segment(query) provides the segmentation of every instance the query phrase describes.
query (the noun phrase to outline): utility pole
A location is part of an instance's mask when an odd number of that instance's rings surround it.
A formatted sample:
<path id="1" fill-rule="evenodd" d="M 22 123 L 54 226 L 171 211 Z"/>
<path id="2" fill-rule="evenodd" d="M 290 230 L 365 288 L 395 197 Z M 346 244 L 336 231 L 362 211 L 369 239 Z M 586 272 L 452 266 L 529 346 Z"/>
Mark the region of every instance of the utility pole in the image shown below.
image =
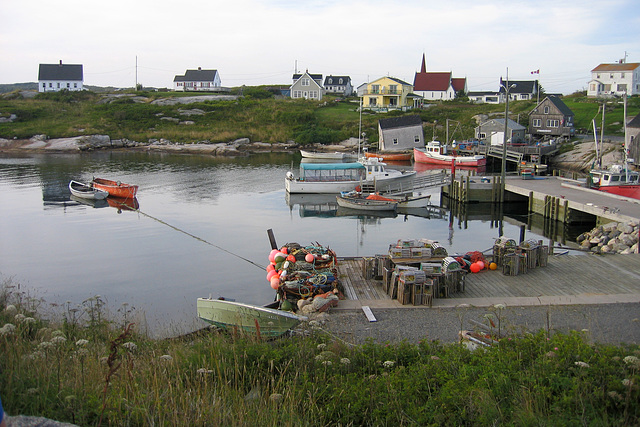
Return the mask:
<path id="1" fill-rule="evenodd" d="M 506 80 L 503 86 L 505 90 L 505 119 L 504 130 L 503 147 L 501 167 L 501 202 L 504 202 L 504 198 L 506 175 L 506 165 L 507 143 L 508 126 L 509 96 L 509 92 L 511 88 L 516 85 L 509 86 L 508 73 L 508 69 L 507 67 Z"/>
<path id="2" fill-rule="evenodd" d="M 134 88 L 137 92 L 138 86 L 138 69 L 137 56 L 136 54 L 135 61 L 135 86 Z"/>

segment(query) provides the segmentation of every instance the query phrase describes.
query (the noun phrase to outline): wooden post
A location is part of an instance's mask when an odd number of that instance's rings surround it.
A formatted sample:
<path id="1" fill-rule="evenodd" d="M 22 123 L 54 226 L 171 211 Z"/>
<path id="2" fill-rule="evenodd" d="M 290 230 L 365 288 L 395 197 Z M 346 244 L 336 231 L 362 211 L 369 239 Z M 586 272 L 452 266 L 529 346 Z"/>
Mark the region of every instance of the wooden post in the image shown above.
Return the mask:
<path id="1" fill-rule="evenodd" d="M 534 206 L 534 192 L 532 191 L 530 192 L 529 193 L 529 198 L 528 203 L 529 201 L 528 211 L 529 213 L 533 212 Z"/>
<path id="2" fill-rule="evenodd" d="M 267 232 L 272 249 L 278 249 L 278 248 L 273 231 L 272 229 L 268 229 Z"/>
<path id="3" fill-rule="evenodd" d="M 524 242 L 525 238 L 526 231 L 525 230 L 526 225 L 522 225 L 521 227 L 520 225 L 520 237 L 519 244 L 521 244 Z"/>

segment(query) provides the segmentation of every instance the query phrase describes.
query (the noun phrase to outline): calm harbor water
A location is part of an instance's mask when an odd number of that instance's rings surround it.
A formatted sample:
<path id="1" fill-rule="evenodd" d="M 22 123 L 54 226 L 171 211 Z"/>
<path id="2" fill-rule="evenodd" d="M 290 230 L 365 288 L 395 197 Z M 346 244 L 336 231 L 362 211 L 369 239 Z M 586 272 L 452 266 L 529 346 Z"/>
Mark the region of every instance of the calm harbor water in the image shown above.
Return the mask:
<path id="1" fill-rule="evenodd" d="M 270 246 L 266 230 L 272 229 L 279 245 L 292 241 L 306 246 L 315 242 L 334 249 L 339 256 L 371 256 L 387 252 L 389 244 L 404 238 L 427 238 L 439 241 L 451 254 L 491 248 L 495 239 L 502 235 L 518 240 L 520 235 L 518 220 L 528 220 L 511 212 L 500 221 L 485 208 L 468 207 L 466 220 L 453 216 L 447 209 L 432 209 L 428 215 L 366 216 L 338 210 L 333 197 L 288 194 L 284 191 L 284 176 L 293 163 L 296 170 L 299 157 L 289 154 L 268 154 L 232 159 L 203 156 L 110 152 L 86 154 L 0 155 L 0 280 L 18 284 L 32 296 L 43 299 L 45 305 L 69 303 L 74 306 L 97 294 L 106 300 L 113 316 L 121 315 L 123 308 L 134 308 L 139 318 L 143 315 L 152 333 L 161 335 L 191 330 L 204 325 L 194 317 L 196 297 L 221 296 L 255 304 L 262 304 L 272 300 L 273 292 L 265 278 Z M 71 199 L 67 185 L 70 180 L 90 181 L 93 175 L 139 185 L 138 198 L 139 212 L 101 204 L 90 206 Z M 432 203 L 439 206 L 440 198 L 438 189 L 433 191 Z M 529 230 L 526 238 L 549 240 Z"/>

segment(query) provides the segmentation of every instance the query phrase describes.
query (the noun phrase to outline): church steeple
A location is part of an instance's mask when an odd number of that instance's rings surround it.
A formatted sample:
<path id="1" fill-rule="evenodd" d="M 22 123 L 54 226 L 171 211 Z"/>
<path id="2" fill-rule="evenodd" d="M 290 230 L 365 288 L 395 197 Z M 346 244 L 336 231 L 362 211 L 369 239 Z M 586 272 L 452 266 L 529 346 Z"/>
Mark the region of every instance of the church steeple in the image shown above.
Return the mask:
<path id="1" fill-rule="evenodd" d="M 421 69 L 420 73 L 426 73 L 426 63 L 425 54 L 423 53 Z"/>

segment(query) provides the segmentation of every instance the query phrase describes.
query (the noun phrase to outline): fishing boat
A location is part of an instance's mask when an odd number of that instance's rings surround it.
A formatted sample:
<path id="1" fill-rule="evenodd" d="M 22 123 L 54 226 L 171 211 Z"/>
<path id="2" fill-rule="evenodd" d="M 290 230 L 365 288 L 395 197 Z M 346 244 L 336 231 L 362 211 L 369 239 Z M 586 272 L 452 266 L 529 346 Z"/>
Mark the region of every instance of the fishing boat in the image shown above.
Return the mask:
<path id="1" fill-rule="evenodd" d="M 412 180 L 416 173 L 415 171 L 402 171 L 391 169 L 386 169 L 386 165 L 377 158 L 361 158 L 358 162 L 338 163 L 301 163 L 299 177 L 295 177 L 291 171 L 287 172 L 285 179 L 285 187 L 288 193 L 338 193 L 355 190 L 359 186 L 366 184 L 375 184 L 380 191 L 388 184 Z"/>
<path id="2" fill-rule="evenodd" d="M 119 181 L 115 181 L 106 179 L 98 178 L 93 178 L 92 182 L 92 186 L 95 188 L 106 191 L 110 196 L 124 198 L 135 198 L 138 189 L 137 185 L 126 184 Z"/>
<path id="3" fill-rule="evenodd" d="M 472 167 L 486 166 L 486 157 L 483 155 L 473 155 L 469 156 L 457 155 L 449 155 L 447 149 L 448 147 L 435 140 L 433 140 L 426 144 L 425 148 L 413 148 L 414 161 L 418 163 L 422 163 L 444 165 L 451 165 L 455 163 L 456 166 L 474 166 Z"/>
<path id="4" fill-rule="evenodd" d="M 640 199 L 640 173 L 636 171 L 631 170 L 628 165 L 613 165 L 607 169 L 593 169 L 590 173 L 590 177 L 592 186 L 600 191 L 636 199 Z"/>
<path id="5" fill-rule="evenodd" d="M 336 160 L 355 159 L 357 156 L 351 153 L 337 152 L 321 152 L 313 151 L 299 150 L 303 158 L 315 159 L 330 160 Z"/>
<path id="6" fill-rule="evenodd" d="M 197 298 L 197 316 L 204 321 L 226 330 L 232 331 L 236 330 L 271 338 L 279 337 L 306 319 L 291 312 L 268 307 L 264 307 L 221 299 L 208 298 Z"/>
<path id="7" fill-rule="evenodd" d="M 72 180 L 69 183 L 69 189 L 72 195 L 82 199 L 95 200 L 102 200 L 106 198 L 110 194 L 103 190 L 94 187 L 88 184 Z"/>
<path id="8" fill-rule="evenodd" d="M 384 161 L 410 161 L 413 156 L 413 151 L 397 152 L 370 152 L 366 151 L 364 155 L 368 158 L 380 158 Z"/>
<path id="9" fill-rule="evenodd" d="M 375 195 L 370 195 L 366 197 L 359 195 L 348 195 L 344 195 L 336 196 L 337 200 L 338 206 L 353 209 L 365 211 L 389 211 L 396 212 L 399 202 Z"/>

